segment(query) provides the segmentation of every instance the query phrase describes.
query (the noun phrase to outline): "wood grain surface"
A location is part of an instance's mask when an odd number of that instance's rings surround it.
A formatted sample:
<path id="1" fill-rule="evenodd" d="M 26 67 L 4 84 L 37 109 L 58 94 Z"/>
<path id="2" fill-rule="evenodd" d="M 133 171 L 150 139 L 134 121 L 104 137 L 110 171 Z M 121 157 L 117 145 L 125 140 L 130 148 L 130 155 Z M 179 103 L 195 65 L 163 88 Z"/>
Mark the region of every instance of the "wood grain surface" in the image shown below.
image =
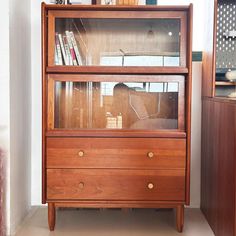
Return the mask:
<path id="1" fill-rule="evenodd" d="M 165 200 L 183 200 L 185 196 L 185 170 L 126 170 L 102 169 L 47 169 L 47 199 L 64 199 L 79 200 L 83 199 L 92 200 Z"/>
<path id="2" fill-rule="evenodd" d="M 47 138 L 47 168 L 129 168 L 133 169 L 135 168 L 162 169 L 181 168 L 185 169 L 186 161 L 186 139 L 177 139 L 133 138 L 54 138 Z"/>
<path id="3" fill-rule="evenodd" d="M 201 182 L 201 208 L 216 236 L 231 236 L 235 235 L 235 224 L 236 190 L 235 185 L 236 171 L 235 167 L 236 163 L 236 104 L 226 103 L 219 100 L 205 99 L 203 101 L 202 136 L 202 159 Z"/>

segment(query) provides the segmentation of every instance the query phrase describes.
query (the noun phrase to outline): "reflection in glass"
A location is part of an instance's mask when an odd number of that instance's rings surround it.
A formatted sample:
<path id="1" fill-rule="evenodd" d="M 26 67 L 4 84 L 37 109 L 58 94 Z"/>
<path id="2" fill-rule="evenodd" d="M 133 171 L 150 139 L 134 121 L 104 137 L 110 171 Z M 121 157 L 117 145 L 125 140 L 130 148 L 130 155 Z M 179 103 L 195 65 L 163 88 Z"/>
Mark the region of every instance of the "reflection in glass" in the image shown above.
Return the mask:
<path id="1" fill-rule="evenodd" d="M 180 66 L 180 19 L 94 19 L 80 18 L 74 19 L 56 18 L 55 33 L 55 65 L 75 65 L 130 66 Z"/>
<path id="2" fill-rule="evenodd" d="M 56 81 L 55 86 L 55 114 L 54 118 L 55 128 L 92 129 L 178 129 L 178 106 L 179 82 L 129 82 L 125 83 L 111 82 L 66 82 Z"/>

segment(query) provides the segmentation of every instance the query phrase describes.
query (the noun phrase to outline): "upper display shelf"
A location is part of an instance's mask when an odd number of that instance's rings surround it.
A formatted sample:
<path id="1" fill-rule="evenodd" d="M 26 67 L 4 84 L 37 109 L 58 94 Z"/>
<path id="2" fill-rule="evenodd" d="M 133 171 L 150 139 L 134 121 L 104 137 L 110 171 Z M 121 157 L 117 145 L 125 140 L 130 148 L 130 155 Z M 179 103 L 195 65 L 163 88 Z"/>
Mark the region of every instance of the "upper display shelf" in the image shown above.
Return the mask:
<path id="1" fill-rule="evenodd" d="M 129 11 L 123 7 L 112 11 L 93 11 L 83 7 L 79 10 L 72 10 L 68 11 L 58 10 L 48 10 L 48 59 L 47 61 L 48 71 L 56 71 L 59 67 L 61 72 L 64 70 L 75 70 L 75 68 L 82 71 L 86 68 L 93 68 L 94 72 L 103 70 L 100 68 L 112 68 L 113 72 L 122 68 L 126 71 L 137 69 L 139 73 L 141 68 L 147 68 L 151 71 L 159 70 L 156 68 L 166 68 L 170 73 L 175 72 L 184 73 L 188 73 L 186 62 L 187 50 L 186 46 L 187 36 L 187 12 L 183 11 L 170 12 L 158 10 L 158 8 L 154 11 Z"/>

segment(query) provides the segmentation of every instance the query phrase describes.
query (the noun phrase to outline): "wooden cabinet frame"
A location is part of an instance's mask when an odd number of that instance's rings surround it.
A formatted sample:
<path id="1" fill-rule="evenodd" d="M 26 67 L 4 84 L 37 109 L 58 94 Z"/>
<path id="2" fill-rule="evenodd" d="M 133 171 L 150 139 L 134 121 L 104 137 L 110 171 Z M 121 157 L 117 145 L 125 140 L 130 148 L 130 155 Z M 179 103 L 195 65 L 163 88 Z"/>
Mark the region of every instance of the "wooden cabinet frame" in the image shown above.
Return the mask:
<path id="1" fill-rule="evenodd" d="M 100 6 L 96 5 L 90 6 L 68 5 L 64 6 L 60 5 L 47 5 L 42 2 L 42 84 L 43 90 L 42 103 L 43 103 L 42 114 L 42 204 L 48 203 L 48 221 L 50 230 L 54 230 L 55 224 L 55 207 L 62 207 L 125 208 L 176 208 L 176 226 L 178 231 L 182 233 L 184 221 L 184 205 L 189 205 L 190 201 L 190 170 L 191 104 L 192 74 L 192 3 L 188 6 Z M 143 143 L 148 143 L 148 139 L 154 139 L 159 138 L 165 140 L 170 139 L 183 140 L 186 144 L 185 148 L 186 158 L 185 168 L 181 172 L 184 176 L 184 187 L 182 200 L 155 200 L 155 198 L 150 200 L 145 199 L 141 201 L 136 199 L 131 200 L 97 199 L 92 200 L 80 199 L 48 199 L 47 194 L 47 190 L 48 172 L 53 173 L 51 166 L 47 168 L 47 147 L 48 140 L 68 140 L 68 138 L 94 138 L 130 138 L 143 140 Z M 173 76 L 173 81 L 178 81 L 180 93 L 179 102 L 180 107 L 178 123 L 179 130 L 160 130 L 156 131 L 144 130 L 122 130 L 113 132 L 90 130 L 71 130 L 53 129 L 54 113 L 54 81 L 102 81 L 101 77 L 104 75 L 114 81 L 136 81 L 138 77 L 146 81 L 159 81 L 167 75 Z M 68 18 L 78 17 L 101 18 L 157 18 L 177 18 L 181 20 L 180 59 L 180 67 L 149 67 L 133 66 L 129 67 L 109 66 L 54 66 L 54 49 L 55 17 Z M 60 170 L 54 173 L 62 173 Z"/>

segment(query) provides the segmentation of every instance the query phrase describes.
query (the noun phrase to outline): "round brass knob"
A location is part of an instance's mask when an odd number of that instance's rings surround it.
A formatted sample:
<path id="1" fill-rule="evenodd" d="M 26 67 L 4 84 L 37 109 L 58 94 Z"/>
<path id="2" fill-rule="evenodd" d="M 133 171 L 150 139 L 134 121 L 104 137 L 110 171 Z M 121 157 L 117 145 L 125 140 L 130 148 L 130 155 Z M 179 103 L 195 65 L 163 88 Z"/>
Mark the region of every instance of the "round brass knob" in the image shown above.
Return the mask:
<path id="1" fill-rule="evenodd" d="M 149 158 L 153 158 L 154 157 L 154 153 L 152 152 L 148 152 L 147 155 Z"/>
<path id="2" fill-rule="evenodd" d="M 148 189 L 153 189 L 154 188 L 154 184 L 152 183 L 148 183 L 148 187 L 147 185 Z"/>
<path id="3" fill-rule="evenodd" d="M 79 188 L 82 189 L 84 188 L 84 183 L 82 182 L 79 183 Z"/>
<path id="4" fill-rule="evenodd" d="M 84 151 L 80 150 L 78 153 L 79 158 L 80 157 L 83 157 L 84 155 Z"/>

